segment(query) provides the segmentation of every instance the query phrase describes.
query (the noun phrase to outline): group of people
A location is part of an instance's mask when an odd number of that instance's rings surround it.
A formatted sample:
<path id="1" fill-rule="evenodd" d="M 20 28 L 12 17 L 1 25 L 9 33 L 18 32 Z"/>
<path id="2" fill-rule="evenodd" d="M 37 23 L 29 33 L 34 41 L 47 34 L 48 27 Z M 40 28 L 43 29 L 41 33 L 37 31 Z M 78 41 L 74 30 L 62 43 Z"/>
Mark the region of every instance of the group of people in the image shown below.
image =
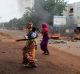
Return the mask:
<path id="1" fill-rule="evenodd" d="M 35 60 L 35 52 L 37 49 L 37 43 L 36 39 L 38 36 L 38 32 L 37 32 L 35 27 L 32 26 L 34 25 L 30 22 L 29 22 L 26 28 L 27 28 L 27 35 L 24 37 L 28 40 L 26 40 L 26 45 L 23 49 L 23 62 L 22 62 L 24 66 L 30 67 L 31 68 L 35 68 L 36 67 Z M 40 45 L 41 49 L 43 52 L 43 54 L 48 55 L 49 55 L 48 47 L 47 46 L 49 37 L 48 34 L 48 24 L 44 23 L 43 22 L 41 32 L 43 37 L 41 42 Z"/>

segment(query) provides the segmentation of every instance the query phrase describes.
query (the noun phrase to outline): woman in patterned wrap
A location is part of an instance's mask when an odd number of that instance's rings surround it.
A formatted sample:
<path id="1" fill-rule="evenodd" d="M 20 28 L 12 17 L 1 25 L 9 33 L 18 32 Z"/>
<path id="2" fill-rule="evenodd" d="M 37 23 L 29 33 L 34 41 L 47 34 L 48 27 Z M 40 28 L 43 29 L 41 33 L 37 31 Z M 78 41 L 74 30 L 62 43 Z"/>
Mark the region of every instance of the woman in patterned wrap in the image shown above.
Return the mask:
<path id="1" fill-rule="evenodd" d="M 36 48 L 37 44 L 36 46 L 36 42 L 35 38 L 37 38 L 36 28 L 34 28 L 32 27 L 32 23 L 29 23 L 27 27 L 28 29 L 27 38 L 29 39 L 26 41 L 26 45 L 23 49 L 23 62 L 24 66 L 32 67 L 30 68 L 36 67 L 35 62 L 35 52 Z"/>

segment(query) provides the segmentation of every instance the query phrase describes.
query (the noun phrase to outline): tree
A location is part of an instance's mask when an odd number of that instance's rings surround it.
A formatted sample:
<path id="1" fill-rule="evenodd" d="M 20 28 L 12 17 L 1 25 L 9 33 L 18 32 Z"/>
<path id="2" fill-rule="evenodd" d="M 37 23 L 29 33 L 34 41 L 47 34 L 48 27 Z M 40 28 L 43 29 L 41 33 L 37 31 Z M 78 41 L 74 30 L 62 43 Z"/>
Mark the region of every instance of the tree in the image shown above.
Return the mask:
<path id="1" fill-rule="evenodd" d="M 25 12 L 23 16 L 21 17 L 23 18 L 17 19 L 15 18 L 11 20 L 7 23 L 6 22 L 5 25 L 6 26 L 6 23 L 8 26 L 6 27 L 12 28 L 22 28 L 30 21 L 32 21 L 34 26 L 38 28 L 39 29 L 41 23 L 45 22 L 49 23 L 50 27 L 52 27 L 53 21 L 53 16 L 56 15 L 63 15 L 61 14 L 65 8 L 66 4 L 64 1 L 65 0 L 34 0 L 34 5 L 31 9 L 30 7 L 25 8 Z"/>
<path id="2" fill-rule="evenodd" d="M 14 18 L 12 19 L 8 22 L 4 23 L 4 26 L 8 29 L 23 29 L 25 25 L 25 20 L 23 18 L 19 18 L 19 19 Z"/>
<path id="3" fill-rule="evenodd" d="M 33 26 L 37 27 L 38 29 L 38 24 L 41 19 L 39 19 L 41 18 L 37 16 L 37 11 L 36 13 L 34 8 L 27 7 L 26 10 L 26 11 L 23 16 L 23 17 L 26 21 L 27 24 L 29 21 L 33 22 Z"/>
<path id="4" fill-rule="evenodd" d="M 41 23 L 44 22 L 48 22 L 51 26 L 53 21 L 53 16 L 56 15 L 62 15 L 63 10 L 65 9 L 66 3 L 65 4 L 64 0 L 34 0 L 34 8 L 38 15 L 36 16 L 41 17 L 42 21 L 41 19 Z"/>
<path id="5" fill-rule="evenodd" d="M 44 10 L 48 11 L 51 15 L 62 15 L 62 13 L 65 8 L 66 4 L 67 3 L 63 1 L 65 0 L 40 0 L 41 2 L 41 4 Z"/>

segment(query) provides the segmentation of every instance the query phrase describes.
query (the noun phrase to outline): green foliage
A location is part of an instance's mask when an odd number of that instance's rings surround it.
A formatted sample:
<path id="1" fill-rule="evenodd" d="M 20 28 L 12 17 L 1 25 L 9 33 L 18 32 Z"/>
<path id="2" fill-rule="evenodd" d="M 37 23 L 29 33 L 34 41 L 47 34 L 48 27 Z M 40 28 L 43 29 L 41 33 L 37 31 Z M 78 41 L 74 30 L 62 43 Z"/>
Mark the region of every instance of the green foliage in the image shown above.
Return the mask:
<path id="1" fill-rule="evenodd" d="M 6 27 L 6 23 L 8 27 L 11 28 L 19 28 L 19 29 L 24 27 L 26 25 L 28 25 L 26 24 L 30 21 L 34 23 L 32 24 L 39 29 L 40 25 L 42 22 L 46 22 L 49 23 L 50 27 L 52 24 L 53 20 L 53 16 L 56 15 L 63 15 L 61 14 L 65 8 L 66 4 L 64 1 L 65 0 L 34 0 L 34 5 L 31 9 L 30 7 L 25 8 L 25 12 L 23 16 L 21 17 L 23 18 L 17 19 L 15 18 L 11 20 L 7 23 L 6 22 L 5 25 Z"/>
<path id="2" fill-rule="evenodd" d="M 27 9 L 26 7 L 26 11 L 23 16 L 26 20 L 26 23 L 30 22 L 29 21 L 33 22 L 33 25 L 38 28 L 38 25 L 37 25 L 41 19 L 39 19 L 41 18 L 36 15 L 38 13 L 36 12 L 35 11 L 33 7 L 32 9 L 28 7 Z"/>
<path id="3" fill-rule="evenodd" d="M 65 8 L 66 4 L 64 1 L 65 0 L 41 0 L 41 4 L 44 10 L 48 11 L 51 15 L 63 15 L 61 14 Z"/>

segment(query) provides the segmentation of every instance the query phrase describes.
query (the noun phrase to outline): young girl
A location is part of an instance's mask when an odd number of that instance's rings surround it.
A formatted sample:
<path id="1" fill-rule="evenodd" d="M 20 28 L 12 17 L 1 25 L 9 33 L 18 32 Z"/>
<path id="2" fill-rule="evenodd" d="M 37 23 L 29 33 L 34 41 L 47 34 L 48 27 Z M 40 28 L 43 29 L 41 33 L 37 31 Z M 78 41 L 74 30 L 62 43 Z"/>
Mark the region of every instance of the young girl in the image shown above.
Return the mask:
<path id="1" fill-rule="evenodd" d="M 34 28 L 31 27 L 31 28 L 27 28 L 29 29 L 33 28 L 32 29 L 31 31 L 30 29 L 27 35 L 28 40 L 26 41 L 26 45 L 23 49 L 23 62 L 24 66 L 32 67 L 30 68 L 36 67 L 35 62 L 35 57 L 36 43 L 35 38 L 37 38 L 38 34 L 37 36 L 36 28 L 32 27 Z M 30 25 L 28 26 L 30 27 Z"/>
<path id="2" fill-rule="evenodd" d="M 43 36 L 40 46 L 43 52 L 43 54 L 48 55 L 49 55 L 49 51 L 47 46 L 48 44 L 49 37 L 48 36 L 48 24 L 44 23 L 43 25 L 42 23 L 42 36 Z"/>

